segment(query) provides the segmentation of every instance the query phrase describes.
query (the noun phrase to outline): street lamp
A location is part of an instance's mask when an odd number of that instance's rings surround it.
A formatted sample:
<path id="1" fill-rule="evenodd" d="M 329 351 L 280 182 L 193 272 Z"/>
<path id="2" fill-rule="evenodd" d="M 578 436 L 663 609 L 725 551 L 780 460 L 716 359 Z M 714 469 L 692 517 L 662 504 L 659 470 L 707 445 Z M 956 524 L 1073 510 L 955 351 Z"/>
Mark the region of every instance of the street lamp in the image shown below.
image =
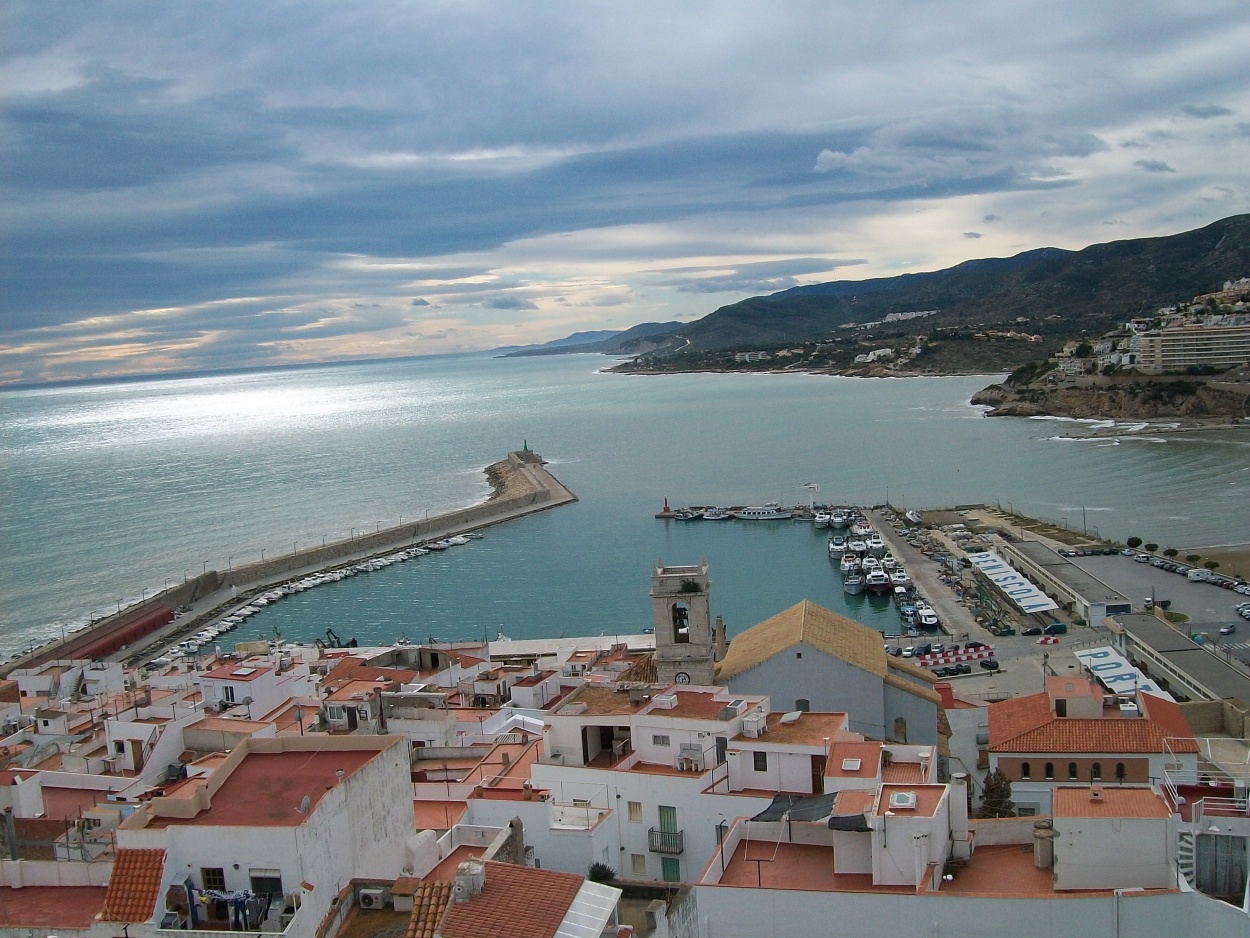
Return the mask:
<path id="1" fill-rule="evenodd" d="M 203 562 L 202 567 L 202 575 L 206 575 L 207 565 L 207 560 Z"/>
<path id="2" fill-rule="evenodd" d="M 265 550 L 261 548 L 261 559 L 262 563 L 264 562 L 265 558 Z"/>
<path id="3" fill-rule="evenodd" d="M 355 533 L 355 529 L 353 526 L 351 529 L 350 536 L 350 540 L 354 540 Z"/>
<path id="4" fill-rule="evenodd" d="M 165 591 L 169 589 L 170 580 L 167 576 L 164 581 L 164 585 Z"/>
<path id="5" fill-rule="evenodd" d="M 293 541 L 293 552 L 294 554 L 298 554 L 298 545 L 296 541 Z"/>
<path id="6" fill-rule="evenodd" d="M 232 555 L 228 557 L 228 571 L 232 571 Z"/>
<path id="7" fill-rule="evenodd" d="M 119 598 L 118 603 L 118 613 L 120 614 L 122 607 L 122 600 L 123 599 Z"/>
<path id="8" fill-rule="evenodd" d="M 141 588 L 141 602 L 146 601 L 146 587 Z"/>

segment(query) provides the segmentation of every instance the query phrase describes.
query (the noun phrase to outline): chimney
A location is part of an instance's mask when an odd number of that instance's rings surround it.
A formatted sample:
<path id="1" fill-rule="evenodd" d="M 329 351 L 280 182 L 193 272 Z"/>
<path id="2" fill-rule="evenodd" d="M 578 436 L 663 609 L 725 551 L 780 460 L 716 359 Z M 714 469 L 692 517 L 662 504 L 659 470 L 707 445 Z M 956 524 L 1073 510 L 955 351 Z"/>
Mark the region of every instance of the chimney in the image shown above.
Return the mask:
<path id="1" fill-rule="evenodd" d="M 943 709 L 953 709 L 954 705 L 953 689 L 949 682 L 936 682 L 933 686 L 934 691 L 938 694 L 941 699 Z"/>
<path id="2" fill-rule="evenodd" d="M 533 794 L 533 782 L 527 779 L 523 783 L 523 800 L 529 801 L 532 800 Z"/>
<path id="3" fill-rule="evenodd" d="M 467 902 L 472 898 L 481 894 L 485 880 L 485 870 L 484 861 L 477 859 L 471 859 L 461 862 L 457 868 L 456 880 L 453 890 L 453 900 L 459 903 Z"/>
<path id="4" fill-rule="evenodd" d="M 719 661 L 724 659 L 726 648 L 725 628 L 722 616 L 717 615 L 715 621 L 715 660 Z"/>
<path id="5" fill-rule="evenodd" d="M 1097 786 L 1091 786 L 1090 791 L 1090 800 L 1093 802 L 1101 802 L 1103 799 L 1103 791 L 1101 787 Z"/>
<path id="6" fill-rule="evenodd" d="M 970 844 L 971 840 L 968 817 L 968 776 L 964 773 L 956 773 L 952 775 L 949 799 L 949 819 L 952 842 L 952 854 L 959 859 L 967 859 L 971 854 Z"/>

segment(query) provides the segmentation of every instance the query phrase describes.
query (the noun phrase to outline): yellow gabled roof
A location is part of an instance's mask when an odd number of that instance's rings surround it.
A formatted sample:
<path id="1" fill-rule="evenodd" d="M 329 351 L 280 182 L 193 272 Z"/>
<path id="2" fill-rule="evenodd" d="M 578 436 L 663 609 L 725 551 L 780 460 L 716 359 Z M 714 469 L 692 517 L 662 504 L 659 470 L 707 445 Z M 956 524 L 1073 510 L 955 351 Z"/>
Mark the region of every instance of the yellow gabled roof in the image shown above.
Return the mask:
<path id="1" fill-rule="evenodd" d="M 716 667 L 716 677 L 722 681 L 756 666 L 779 652 L 803 643 L 882 678 L 888 674 L 881 632 L 805 600 L 792 607 L 734 636 L 726 656 Z"/>

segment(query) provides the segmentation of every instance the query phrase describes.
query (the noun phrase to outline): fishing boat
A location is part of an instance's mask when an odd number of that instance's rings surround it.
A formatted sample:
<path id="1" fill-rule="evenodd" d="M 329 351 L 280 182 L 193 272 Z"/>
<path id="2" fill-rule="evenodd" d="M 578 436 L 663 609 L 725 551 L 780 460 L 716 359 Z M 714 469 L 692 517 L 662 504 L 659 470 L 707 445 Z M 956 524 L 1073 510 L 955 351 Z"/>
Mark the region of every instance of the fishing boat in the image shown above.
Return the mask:
<path id="1" fill-rule="evenodd" d="M 846 553 L 841 557 L 839 567 L 841 572 L 847 575 L 858 572 L 861 568 L 861 563 L 858 555 L 851 553 Z"/>
<path id="2" fill-rule="evenodd" d="M 828 539 L 828 550 L 831 556 L 838 557 L 842 557 L 847 551 L 847 542 L 844 536 L 836 535 Z"/>
<path id="3" fill-rule="evenodd" d="M 841 509 L 836 509 L 831 513 L 830 520 L 831 527 L 838 529 L 845 529 L 848 524 L 848 518 L 846 512 Z"/>
<path id="4" fill-rule="evenodd" d="M 852 573 L 847 575 L 844 581 L 844 589 L 847 594 L 856 595 L 863 593 L 865 588 L 865 578 L 858 573 Z"/>
<path id="5" fill-rule="evenodd" d="M 732 517 L 741 520 L 757 520 L 761 521 L 778 520 L 786 520 L 791 518 L 793 513 L 789 510 L 781 508 L 777 502 L 770 502 L 763 506 L 739 508 L 731 512 Z"/>
<path id="6" fill-rule="evenodd" d="M 703 520 L 715 521 L 724 520 L 729 520 L 732 516 L 727 509 L 719 507 L 713 507 L 703 512 L 702 516 Z"/>
<path id="7" fill-rule="evenodd" d="M 893 589 L 890 576 L 880 569 L 876 569 L 864 574 L 864 584 L 866 589 L 871 592 L 878 594 L 886 593 Z"/>
<path id="8" fill-rule="evenodd" d="M 828 528 L 831 523 L 831 513 L 824 511 L 817 511 L 814 515 L 813 520 L 814 526 L 818 528 Z"/>

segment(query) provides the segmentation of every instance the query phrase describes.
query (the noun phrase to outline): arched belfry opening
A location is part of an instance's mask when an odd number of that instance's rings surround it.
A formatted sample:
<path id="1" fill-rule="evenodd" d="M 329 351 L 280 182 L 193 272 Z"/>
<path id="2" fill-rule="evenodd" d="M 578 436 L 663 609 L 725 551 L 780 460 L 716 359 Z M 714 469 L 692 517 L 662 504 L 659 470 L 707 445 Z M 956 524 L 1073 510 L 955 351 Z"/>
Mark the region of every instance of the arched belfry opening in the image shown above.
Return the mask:
<path id="1" fill-rule="evenodd" d="M 671 612 L 672 643 L 677 644 L 688 644 L 690 640 L 689 615 L 689 607 L 682 603 L 673 603 Z"/>

